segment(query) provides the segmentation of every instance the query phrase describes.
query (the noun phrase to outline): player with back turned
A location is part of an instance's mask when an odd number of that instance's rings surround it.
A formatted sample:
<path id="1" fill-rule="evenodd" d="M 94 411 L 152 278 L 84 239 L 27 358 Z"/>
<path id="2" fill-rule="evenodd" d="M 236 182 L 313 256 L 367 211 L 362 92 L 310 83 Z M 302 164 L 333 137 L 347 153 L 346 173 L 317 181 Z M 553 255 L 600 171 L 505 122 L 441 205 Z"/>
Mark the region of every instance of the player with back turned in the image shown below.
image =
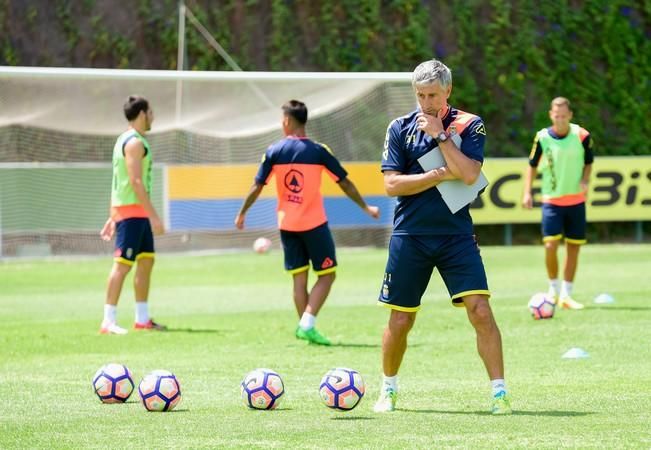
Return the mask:
<path id="1" fill-rule="evenodd" d="M 296 100 L 291 100 L 283 105 L 282 127 L 285 137 L 268 148 L 264 155 L 253 184 L 235 220 L 235 226 L 243 230 L 246 212 L 253 204 L 271 177 L 275 176 L 278 201 L 277 215 L 284 255 L 285 270 L 293 276 L 293 297 L 300 320 L 294 336 L 314 344 L 331 345 L 330 341 L 315 328 L 316 317 L 327 297 L 334 281 L 337 263 L 334 241 L 328 225 L 321 193 L 321 178 L 323 170 L 332 178 L 347 196 L 351 199 L 366 213 L 375 219 L 379 218 L 379 209 L 366 203 L 329 147 L 308 138 L 305 130 L 308 117 L 306 104 Z M 308 275 L 310 262 L 318 280 L 308 292 Z"/>

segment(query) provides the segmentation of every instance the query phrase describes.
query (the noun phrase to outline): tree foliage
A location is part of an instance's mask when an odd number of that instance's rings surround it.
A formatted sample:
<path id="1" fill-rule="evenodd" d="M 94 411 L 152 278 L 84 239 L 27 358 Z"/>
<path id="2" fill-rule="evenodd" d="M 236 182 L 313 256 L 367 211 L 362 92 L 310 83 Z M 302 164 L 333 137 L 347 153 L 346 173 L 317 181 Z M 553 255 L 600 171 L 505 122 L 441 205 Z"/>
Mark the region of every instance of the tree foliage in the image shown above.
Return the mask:
<path id="1" fill-rule="evenodd" d="M 433 56 L 441 59 L 452 68 L 455 83 L 452 104 L 484 117 L 491 142 L 491 156 L 521 156 L 527 153 L 534 131 L 546 125 L 549 100 L 558 95 L 569 97 L 575 108 L 575 120 L 593 133 L 599 155 L 648 154 L 647 136 L 651 135 L 651 0 L 457 0 L 450 2 L 425 0 L 187 0 L 188 7 L 244 70 L 302 71 L 410 71 L 420 62 Z M 134 0 L 127 9 L 122 2 L 59 0 L 0 0 L 0 64 L 173 69 L 177 65 L 177 0 Z M 187 29 L 188 68 L 195 70 L 231 70 L 190 24 Z"/>

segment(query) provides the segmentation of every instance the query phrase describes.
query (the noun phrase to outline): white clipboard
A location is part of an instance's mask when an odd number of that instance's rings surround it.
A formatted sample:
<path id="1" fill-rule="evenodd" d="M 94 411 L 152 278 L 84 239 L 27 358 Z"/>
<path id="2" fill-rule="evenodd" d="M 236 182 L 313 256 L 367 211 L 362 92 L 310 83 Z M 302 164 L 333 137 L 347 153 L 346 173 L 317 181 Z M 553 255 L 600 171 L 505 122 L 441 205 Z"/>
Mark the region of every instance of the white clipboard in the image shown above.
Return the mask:
<path id="1" fill-rule="evenodd" d="M 480 173 L 476 181 L 471 185 L 467 185 L 460 180 L 449 180 L 439 183 L 436 187 L 439 191 L 442 198 L 448 207 L 450 211 L 454 214 L 467 205 L 473 202 L 477 197 L 481 191 L 487 187 L 489 183 L 483 172 Z M 425 172 L 434 169 L 442 167 L 447 165 L 442 153 L 438 146 L 419 158 L 418 161 Z M 458 134 L 453 134 L 450 138 L 459 149 L 462 141 Z"/>

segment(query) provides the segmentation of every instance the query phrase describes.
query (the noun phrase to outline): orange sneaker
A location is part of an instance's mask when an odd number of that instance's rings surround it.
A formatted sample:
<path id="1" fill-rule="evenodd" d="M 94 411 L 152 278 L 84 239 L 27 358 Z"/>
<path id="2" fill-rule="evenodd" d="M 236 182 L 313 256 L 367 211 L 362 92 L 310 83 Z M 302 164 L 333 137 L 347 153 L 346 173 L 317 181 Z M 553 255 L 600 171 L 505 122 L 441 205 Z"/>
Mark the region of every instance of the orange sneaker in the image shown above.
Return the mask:
<path id="1" fill-rule="evenodd" d="M 137 323 L 139 322 L 134 323 L 134 329 L 139 330 L 150 330 L 163 331 L 167 330 L 167 327 L 163 325 L 157 323 L 150 319 L 148 322 L 144 323 Z"/>

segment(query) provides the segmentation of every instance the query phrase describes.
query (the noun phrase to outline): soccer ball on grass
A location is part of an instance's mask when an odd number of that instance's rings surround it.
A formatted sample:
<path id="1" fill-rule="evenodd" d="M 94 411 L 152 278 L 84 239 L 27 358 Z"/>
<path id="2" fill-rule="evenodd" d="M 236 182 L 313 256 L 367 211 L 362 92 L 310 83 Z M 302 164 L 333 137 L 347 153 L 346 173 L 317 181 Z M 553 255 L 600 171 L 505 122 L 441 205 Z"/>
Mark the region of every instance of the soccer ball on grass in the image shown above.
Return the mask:
<path id="1" fill-rule="evenodd" d="M 110 363 L 101 367 L 95 374 L 92 381 L 94 390 L 100 400 L 104 403 L 124 403 L 130 396 L 134 389 L 134 384 L 131 372 L 125 365 L 120 364 Z"/>
<path id="2" fill-rule="evenodd" d="M 242 381 L 240 387 L 242 400 L 245 405 L 252 409 L 265 410 L 275 409 L 279 404 L 284 393 L 284 384 L 279 374 L 272 370 L 263 368 L 259 368 L 252 371 L 247 374 Z"/>
<path id="3" fill-rule="evenodd" d="M 271 240 L 265 237 L 259 237 L 254 241 L 253 248 L 256 253 L 262 254 L 267 253 L 270 249 L 272 244 Z"/>
<path id="4" fill-rule="evenodd" d="M 149 411 L 165 412 L 170 411 L 176 407 L 181 400 L 181 394 L 180 385 L 174 374 L 165 370 L 155 370 L 143 378 L 139 385 L 138 392 L 144 407 Z"/>
<path id="5" fill-rule="evenodd" d="M 319 392 L 321 399 L 326 406 L 333 409 L 344 411 L 348 411 L 353 409 L 359 404 L 365 393 L 365 384 L 361 376 L 357 371 L 346 368 L 336 368 L 328 371 L 323 377 L 319 388 Z"/>
<path id="6" fill-rule="evenodd" d="M 545 319 L 549 319 L 553 317 L 555 310 L 555 303 L 553 299 L 548 294 L 544 293 L 537 293 L 532 296 L 528 303 L 528 307 L 532 315 L 535 320 Z"/>

